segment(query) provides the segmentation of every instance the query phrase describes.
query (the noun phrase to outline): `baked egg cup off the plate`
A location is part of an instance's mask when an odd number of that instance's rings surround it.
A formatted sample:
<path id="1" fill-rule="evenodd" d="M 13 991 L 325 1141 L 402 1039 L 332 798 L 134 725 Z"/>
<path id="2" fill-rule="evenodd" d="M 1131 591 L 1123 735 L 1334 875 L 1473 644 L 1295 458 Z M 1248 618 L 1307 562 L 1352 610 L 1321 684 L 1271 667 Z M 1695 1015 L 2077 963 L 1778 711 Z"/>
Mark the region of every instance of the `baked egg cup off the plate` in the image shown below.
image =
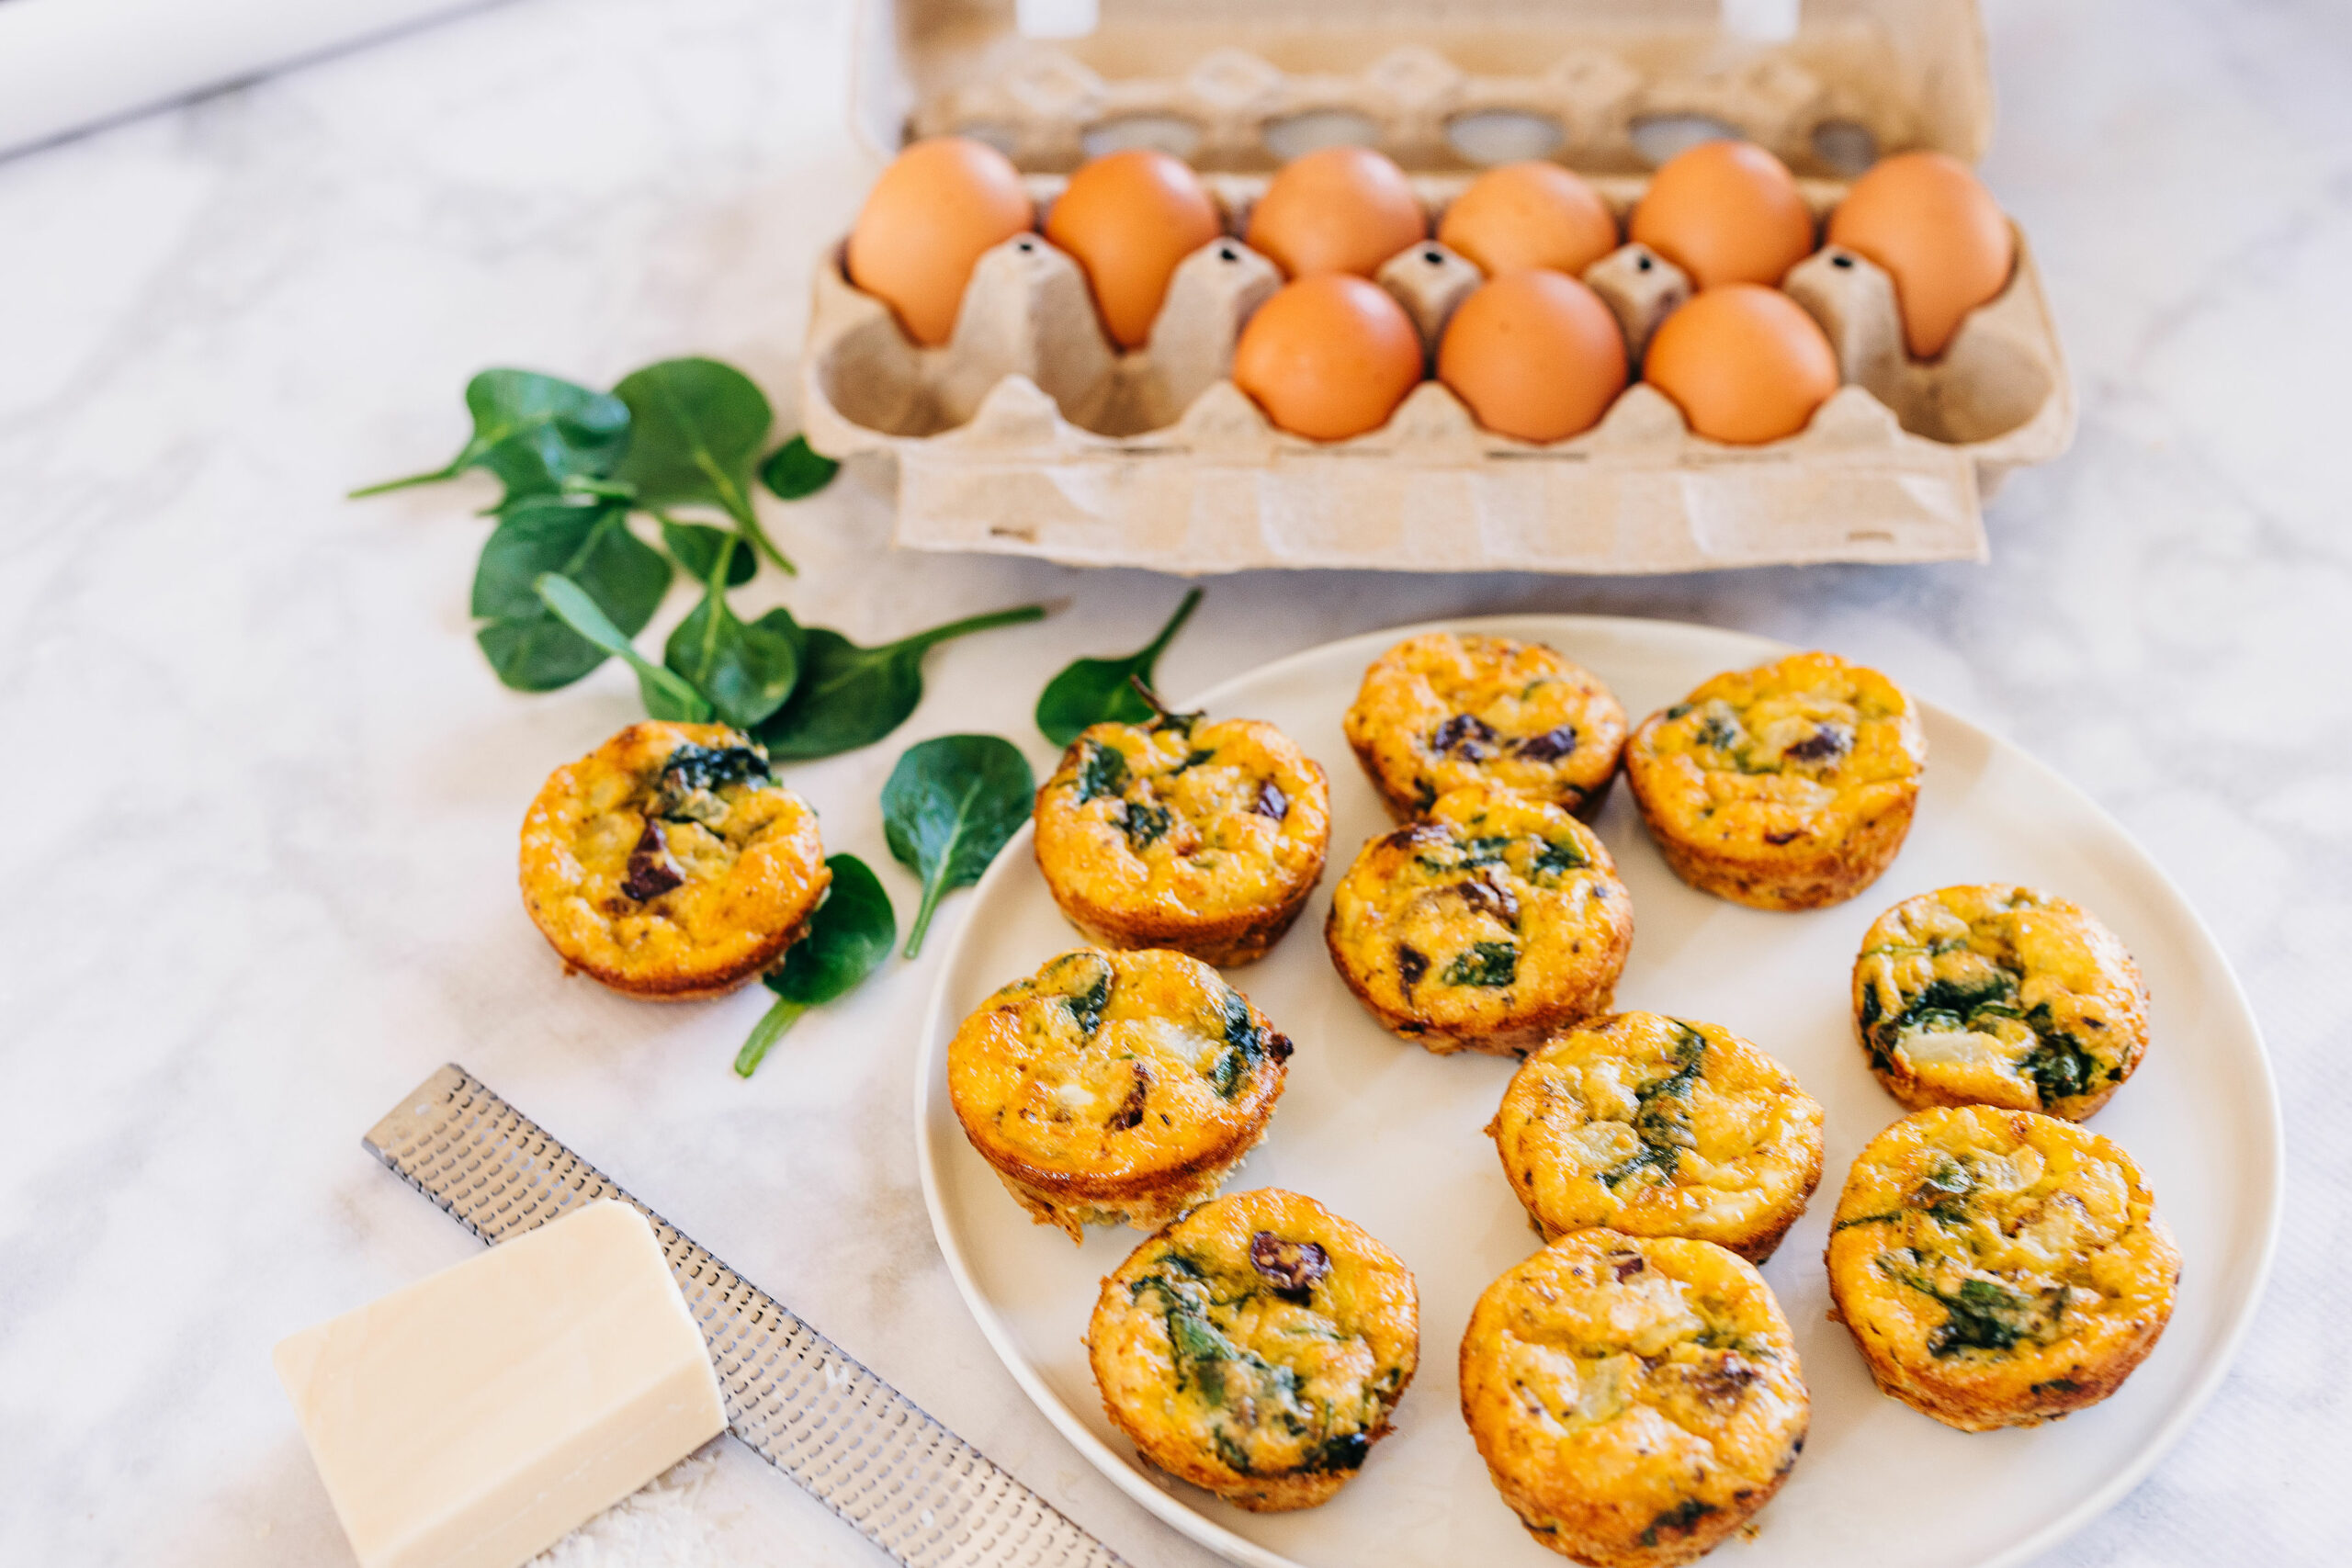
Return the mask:
<path id="1" fill-rule="evenodd" d="M 1858 1156 L 1838 1204 L 1826 1257 L 1834 1303 L 1881 1390 L 1940 1422 L 1968 1432 L 2031 1425 L 2090 1406 L 2110 1395 L 2152 1350 L 2172 1312 L 2181 1259 L 2136 1166 L 2120 1147 L 2073 1122 L 2033 1112 L 1972 1104 L 1917 1111 L 1883 1132 Z"/>
<path id="2" fill-rule="evenodd" d="M 1359 1472 L 1418 1369 L 1418 1294 L 1412 1274 L 1381 1242 L 1306 1196 L 1264 1188 L 1209 1201 L 1145 1242 L 1103 1283 L 1086 1334 L 1091 1365 L 1109 1419 L 1154 1466 L 1253 1512 L 1291 1511 L 1325 1503 Z"/>
<path id="3" fill-rule="evenodd" d="M 2138 967 L 2115 934 L 2080 905 L 2032 888 L 2000 884 L 1949 887 L 1905 900 L 1880 916 L 1864 937 L 1852 976 L 1857 1035 L 1879 1080 L 1905 1108 L 1980 1103 L 2083 1121 L 2100 1110 L 2135 1069 L 2148 1046 L 2148 995 Z"/>
<path id="4" fill-rule="evenodd" d="M 1283 1086 L 1292 1043 L 1239 993 L 1198 959 L 1166 950 L 1115 952 L 1082 947 L 1050 959 L 1034 976 L 1004 986 L 964 1021 L 946 1047 L 950 1100 L 967 1139 L 1036 1223 L 1054 1224 L 1082 1244 L 1085 1224 L 1123 1223 L 1152 1231 L 1215 1194 L 1237 1163 L 1261 1139 Z"/>
<path id="5" fill-rule="evenodd" d="M 1430 810 L 1439 796 L 1454 789 L 1487 783 L 1543 799 L 1589 819 L 1599 810 L 1617 773 L 1627 729 L 1623 709 L 1602 682 L 1547 646 L 1507 637 L 1438 632 L 1409 638 L 1389 649 L 1371 665 L 1344 719 L 1345 736 L 1396 821 L 1408 822 Z"/>
<path id="6" fill-rule="evenodd" d="M 1713 1242 L 1761 1265 L 1804 1211 L 1821 1177 L 1823 1111 L 1778 1061 L 1720 1026 L 1628 1011 L 1586 1023 L 1559 1035 L 1528 1056 L 1513 1077 L 1488 1128 L 1512 1189 L 1546 1241 L 1589 1228 Z"/>
<path id="7" fill-rule="evenodd" d="M 1592 1230 L 1571 1233 L 1502 1275 L 1480 1295 L 1461 1343 L 1462 1413 L 1496 1487 L 1538 1544 L 1597 1568 L 1650 1568 L 1692 1562 L 1740 1529 L 1779 1490 L 1803 1449 L 1811 1410 L 1792 1334 L 1773 1294 L 1753 1265 L 1713 1243 Z"/>
<path id="8" fill-rule="evenodd" d="M 1040 871 L 1058 908 L 1087 939 L 1111 948 L 1168 948 L 1221 966 L 1243 965 L 1262 956 L 1294 922 L 1321 877 L 1331 831 L 1329 789 L 1324 771 L 1273 725 L 1244 718 L 1201 724 L 1194 716 L 1174 715 L 1143 725 L 1106 723 L 1091 727 L 1071 745 L 1036 798 L 1035 849 Z"/>
<path id="9" fill-rule="evenodd" d="M 1442 1055 L 1466 1049 L 1504 1055 L 1528 1050 L 1564 1025 L 1608 1011 L 1634 936 L 1633 905 L 1605 846 L 1581 821 L 1555 805 L 1484 784 L 1440 795 L 1425 818 L 1368 842 L 1337 886 L 1324 934 L 1333 964 L 1352 992 L 1384 1027 Z"/>
<path id="10" fill-rule="evenodd" d="M 704 998 L 735 989 L 771 966 L 801 937 L 831 883 L 815 812 L 775 778 L 765 751 L 745 735 L 723 725 L 647 722 L 629 726 L 583 759 L 552 773 L 526 812 L 521 833 L 519 880 L 529 916 L 570 968 L 631 996 L 667 1000 Z"/>
<path id="11" fill-rule="evenodd" d="M 1897 854 L 1911 825 L 1926 759 L 1926 738 L 1908 695 L 1882 674 L 1826 653 L 1800 653 L 1759 668 L 1717 675 L 1639 726 L 1625 750 L 1627 781 L 1661 855 L 1682 880 L 1703 892 L 1763 909 L 1797 910 L 1826 907 L 1852 897 L 1876 879 Z"/>

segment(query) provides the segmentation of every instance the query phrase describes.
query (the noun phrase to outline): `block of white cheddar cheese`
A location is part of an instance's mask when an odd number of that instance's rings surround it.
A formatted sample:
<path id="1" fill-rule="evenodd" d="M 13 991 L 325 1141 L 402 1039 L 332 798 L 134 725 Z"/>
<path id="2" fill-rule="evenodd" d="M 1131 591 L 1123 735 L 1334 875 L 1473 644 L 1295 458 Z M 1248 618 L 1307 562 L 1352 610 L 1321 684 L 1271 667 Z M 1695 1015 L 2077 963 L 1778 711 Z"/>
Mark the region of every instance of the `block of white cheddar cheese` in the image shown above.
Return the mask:
<path id="1" fill-rule="evenodd" d="M 726 1428 L 726 1416 L 707 1351 L 647 1221 L 628 1204 L 599 1201 L 348 1314 L 288 1337 L 274 1358 L 324 1484 L 363 1568 L 514 1568 Z"/>

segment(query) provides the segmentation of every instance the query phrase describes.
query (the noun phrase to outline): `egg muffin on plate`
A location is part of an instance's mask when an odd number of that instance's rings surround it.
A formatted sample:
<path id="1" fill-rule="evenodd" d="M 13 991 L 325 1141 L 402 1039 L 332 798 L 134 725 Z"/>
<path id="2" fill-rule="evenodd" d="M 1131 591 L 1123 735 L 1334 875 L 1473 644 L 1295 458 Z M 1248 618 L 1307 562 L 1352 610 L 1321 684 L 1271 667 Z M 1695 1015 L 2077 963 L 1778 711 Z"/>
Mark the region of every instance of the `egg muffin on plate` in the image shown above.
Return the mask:
<path id="1" fill-rule="evenodd" d="M 1501 1276 L 1478 1298 L 1461 1345 L 1462 1412 L 1497 1488 L 1538 1544 L 1596 1568 L 1655 1568 L 1693 1561 L 1741 1529 L 1779 1490 L 1804 1447 L 1811 1410 L 1792 1334 L 1771 1292 L 1753 1265 L 1711 1242 L 1636 1237 L 1597 1228 L 1568 1235 Z"/>
<path id="2" fill-rule="evenodd" d="M 1458 788 L 1486 784 L 1519 791 L 1589 818 L 1599 809 L 1617 772 L 1626 731 L 1624 712 L 1604 683 L 1547 646 L 1506 637 L 1438 632 L 1411 638 L 1391 649 L 1370 666 L 1344 721 L 1346 738 L 1396 820 L 1408 822 L 1430 811 L 1440 795 Z"/>
<path id="3" fill-rule="evenodd" d="M 1006 985 L 962 1022 L 947 1047 L 950 1100 L 968 1140 L 1037 1223 L 1055 1224 L 1081 1243 L 1085 1224 L 1123 1223 L 1151 1231 L 1216 1192 L 1235 1165 L 1261 1139 L 1283 1086 L 1291 1043 L 1214 970 L 1195 959 L 1169 951 L 1114 952 L 1081 947 L 1048 961 L 1034 976 Z"/>
<path id="4" fill-rule="evenodd" d="M 1201 723 L 1196 715 L 1167 715 L 1148 725 L 1098 724 L 1073 742 L 1036 799 L 1035 849 L 1046 883 L 1065 916 L 1090 940 L 1114 948 L 1169 948 L 1222 966 L 1247 964 L 1263 955 L 1294 922 L 1321 876 L 1330 838 L 1329 790 L 1323 770 L 1273 725 L 1250 719 Z"/>
<path id="5" fill-rule="evenodd" d="M 1907 694 L 1883 675 L 1825 652 L 1802 653 L 1757 669 L 1718 675 L 1642 724 L 1627 745 L 1624 766 L 1640 811 L 1667 863 L 1690 886 L 1736 902 L 1776 911 L 1816 908 L 1851 898 L 1878 877 L 1899 852 L 1912 820 L 1926 758 L 1925 735 Z"/>
<path id="6" fill-rule="evenodd" d="M 1270 1189 L 1237 1193 L 1209 1202 L 1145 1243 L 1104 1281 L 1086 1335 L 1091 1364 L 1108 1416 L 1150 1463 L 1251 1512 L 1287 1511 L 1323 1504 L 1361 1469 L 1418 1368 L 1418 1299 L 1413 1275 L 1379 1241 L 1309 1198 Z"/>
<path id="7" fill-rule="evenodd" d="M 1488 1127 L 1512 1188 L 1546 1241 L 1587 1228 L 1713 1242 L 1761 1264 L 1804 1210 L 1820 1178 L 1823 1111 L 1776 1060 L 1720 1026 L 1629 1011 L 1586 1023 L 1549 1042 L 1521 1063 Z"/>
<path id="8" fill-rule="evenodd" d="M 646 722 L 625 728 L 588 756 L 552 773 L 526 813 L 521 834 L 519 880 L 529 916 L 569 967 L 627 994 L 667 1001 L 710 997 L 736 988 L 774 964 L 802 934 L 831 882 L 813 809 L 776 780 L 764 749 L 726 726 Z"/>
<path id="9" fill-rule="evenodd" d="M 1950 887 L 1905 900 L 1879 917 L 1864 938 L 1852 977 L 1857 1033 L 1880 1082 L 1907 1108 L 1981 1102 L 2082 1121 L 2101 1108 L 2136 1068 L 2148 1042 L 2147 994 L 2138 968 L 2115 934 L 2082 907 L 2034 888 L 1997 884 Z"/>
<path id="10" fill-rule="evenodd" d="M 1839 1201 L 1826 1257 L 1834 1302 L 1881 1390 L 1940 1422 L 1968 1432 L 2040 1424 L 2109 1397 L 2152 1350 L 2172 1312 L 2181 1259 L 2136 1166 L 2120 1146 L 2072 1122 L 2030 1111 L 1971 1105 L 1920 1110 L 1886 1129 L 1859 1155 Z"/>
<path id="11" fill-rule="evenodd" d="M 1466 1049 L 1505 1055 L 1531 1049 L 1555 1029 L 1608 1010 L 1634 934 L 1632 903 L 1605 847 L 1589 829 L 1559 807 L 1488 785 L 1475 785 L 1441 796 L 1426 818 L 1367 843 L 1337 888 L 1326 927 L 1326 943 L 1341 978 L 1384 1027 L 1442 1055 Z"/>

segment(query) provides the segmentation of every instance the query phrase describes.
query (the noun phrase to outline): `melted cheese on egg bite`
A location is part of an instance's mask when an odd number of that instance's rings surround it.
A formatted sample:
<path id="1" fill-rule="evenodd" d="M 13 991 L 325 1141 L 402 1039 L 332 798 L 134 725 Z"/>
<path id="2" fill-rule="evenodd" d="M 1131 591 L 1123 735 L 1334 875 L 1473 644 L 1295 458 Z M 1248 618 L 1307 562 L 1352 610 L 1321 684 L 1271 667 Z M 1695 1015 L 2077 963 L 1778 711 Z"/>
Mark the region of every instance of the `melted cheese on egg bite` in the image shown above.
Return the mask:
<path id="1" fill-rule="evenodd" d="M 1236 1163 L 1261 1138 L 1283 1084 L 1291 1043 L 1208 965 L 1172 951 L 1108 952 L 1083 947 L 1048 961 L 1034 976 L 1005 986 L 964 1021 L 947 1047 L 950 1099 L 969 1141 L 1038 1223 L 1057 1224 L 1080 1242 L 1084 1224 L 1121 1223 L 1150 1230 L 1214 1193 Z"/>
<path id="2" fill-rule="evenodd" d="M 1368 843 L 1336 889 L 1325 935 L 1335 968 L 1383 1026 L 1441 1055 L 1465 1049 L 1506 1055 L 1532 1048 L 1554 1029 L 1607 1010 L 1633 938 L 1633 908 L 1608 852 L 1590 829 L 1557 806 L 1480 784 L 1441 796 L 1426 818 Z"/>
<path id="3" fill-rule="evenodd" d="M 1146 1243 L 1104 1280 L 1087 1335 L 1091 1367 L 1109 1417 L 1158 1467 L 1253 1511 L 1283 1511 L 1324 1503 L 1360 1471 L 1418 1368 L 1418 1299 L 1413 1277 L 1394 1254 L 1360 1228 L 1305 1196 L 1269 1188 L 1212 1201 Z"/>
<path id="4" fill-rule="evenodd" d="M 1874 881 L 1900 849 L 1912 819 L 1926 759 L 1926 740 L 1908 696 L 1883 675 L 1827 653 L 1798 654 L 1758 669 L 1718 675 L 1641 725 L 1625 749 L 1627 780 L 1662 855 L 1683 880 L 1705 892 L 1765 909 L 1804 909 L 1841 902 Z"/>
<path id="5" fill-rule="evenodd" d="M 2034 1424 L 2096 1404 L 2114 1392 L 2153 1348 L 2172 1311 L 2181 1260 L 2136 1166 L 2120 1146 L 2074 1123 L 2037 1113 L 1972 1105 L 1922 1110 L 1890 1126 L 1859 1155 L 1839 1200 L 1826 1257 L 1836 1307 L 1883 1391 L 1941 1422 L 1969 1432 Z"/>
<path id="6" fill-rule="evenodd" d="M 1181 714 L 1147 725 L 1101 724 L 1090 728 L 1071 746 L 1036 799 L 1035 852 L 1041 872 L 1064 914 L 1091 941 L 1120 948 L 1165 947 L 1228 967 L 1261 957 L 1295 920 L 1322 874 L 1329 838 L 1329 788 L 1322 770 L 1276 727 L 1254 719 L 1202 723 Z"/>
<path id="7" fill-rule="evenodd" d="M 684 999 L 723 994 L 771 966 L 801 934 L 831 882 L 813 810 L 775 778 L 767 756 L 748 737 L 725 726 L 651 722 L 631 725 L 582 760 L 555 771 L 527 811 L 521 835 L 519 878 L 528 914 L 568 965 L 619 991 L 657 999 Z"/>

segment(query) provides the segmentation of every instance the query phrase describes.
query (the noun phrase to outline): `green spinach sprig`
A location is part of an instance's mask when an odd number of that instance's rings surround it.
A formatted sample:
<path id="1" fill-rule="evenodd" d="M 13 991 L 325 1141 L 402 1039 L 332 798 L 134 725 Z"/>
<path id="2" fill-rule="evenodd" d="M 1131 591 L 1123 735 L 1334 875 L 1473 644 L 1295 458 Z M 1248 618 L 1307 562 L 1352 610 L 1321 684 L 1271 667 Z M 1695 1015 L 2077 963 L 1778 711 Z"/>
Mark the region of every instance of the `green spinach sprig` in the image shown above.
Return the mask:
<path id="1" fill-rule="evenodd" d="M 1100 722 L 1144 723 L 1163 711 L 1152 705 L 1136 687 L 1151 685 L 1157 662 L 1203 598 L 1203 589 L 1190 589 L 1165 625 L 1145 647 L 1132 654 L 1109 658 L 1082 658 L 1071 663 L 1054 677 L 1042 693 L 1035 713 L 1038 728 L 1055 745 L 1068 747 L 1086 728 Z"/>
<path id="2" fill-rule="evenodd" d="M 777 999 L 754 1027 L 735 1059 L 735 1071 L 750 1077 L 771 1047 L 809 1008 L 830 1002 L 850 992 L 888 958 L 897 938 L 895 913 L 887 894 L 872 870 L 858 857 L 843 853 L 827 859 L 833 877 L 824 900 L 810 919 L 807 934 L 788 949 L 782 964 L 763 978 Z"/>
<path id="3" fill-rule="evenodd" d="M 942 897 L 953 888 L 973 885 L 1031 812 L 1035 788 L 1034 773 L 1022 751 L 1002 738 L 985 734 L 954 734 L 920 742 L 901 755 L 881 795 L 886 839 L 894 857 L 922 877 L 922 897 L 904 953 L 915 958 Z"/>

